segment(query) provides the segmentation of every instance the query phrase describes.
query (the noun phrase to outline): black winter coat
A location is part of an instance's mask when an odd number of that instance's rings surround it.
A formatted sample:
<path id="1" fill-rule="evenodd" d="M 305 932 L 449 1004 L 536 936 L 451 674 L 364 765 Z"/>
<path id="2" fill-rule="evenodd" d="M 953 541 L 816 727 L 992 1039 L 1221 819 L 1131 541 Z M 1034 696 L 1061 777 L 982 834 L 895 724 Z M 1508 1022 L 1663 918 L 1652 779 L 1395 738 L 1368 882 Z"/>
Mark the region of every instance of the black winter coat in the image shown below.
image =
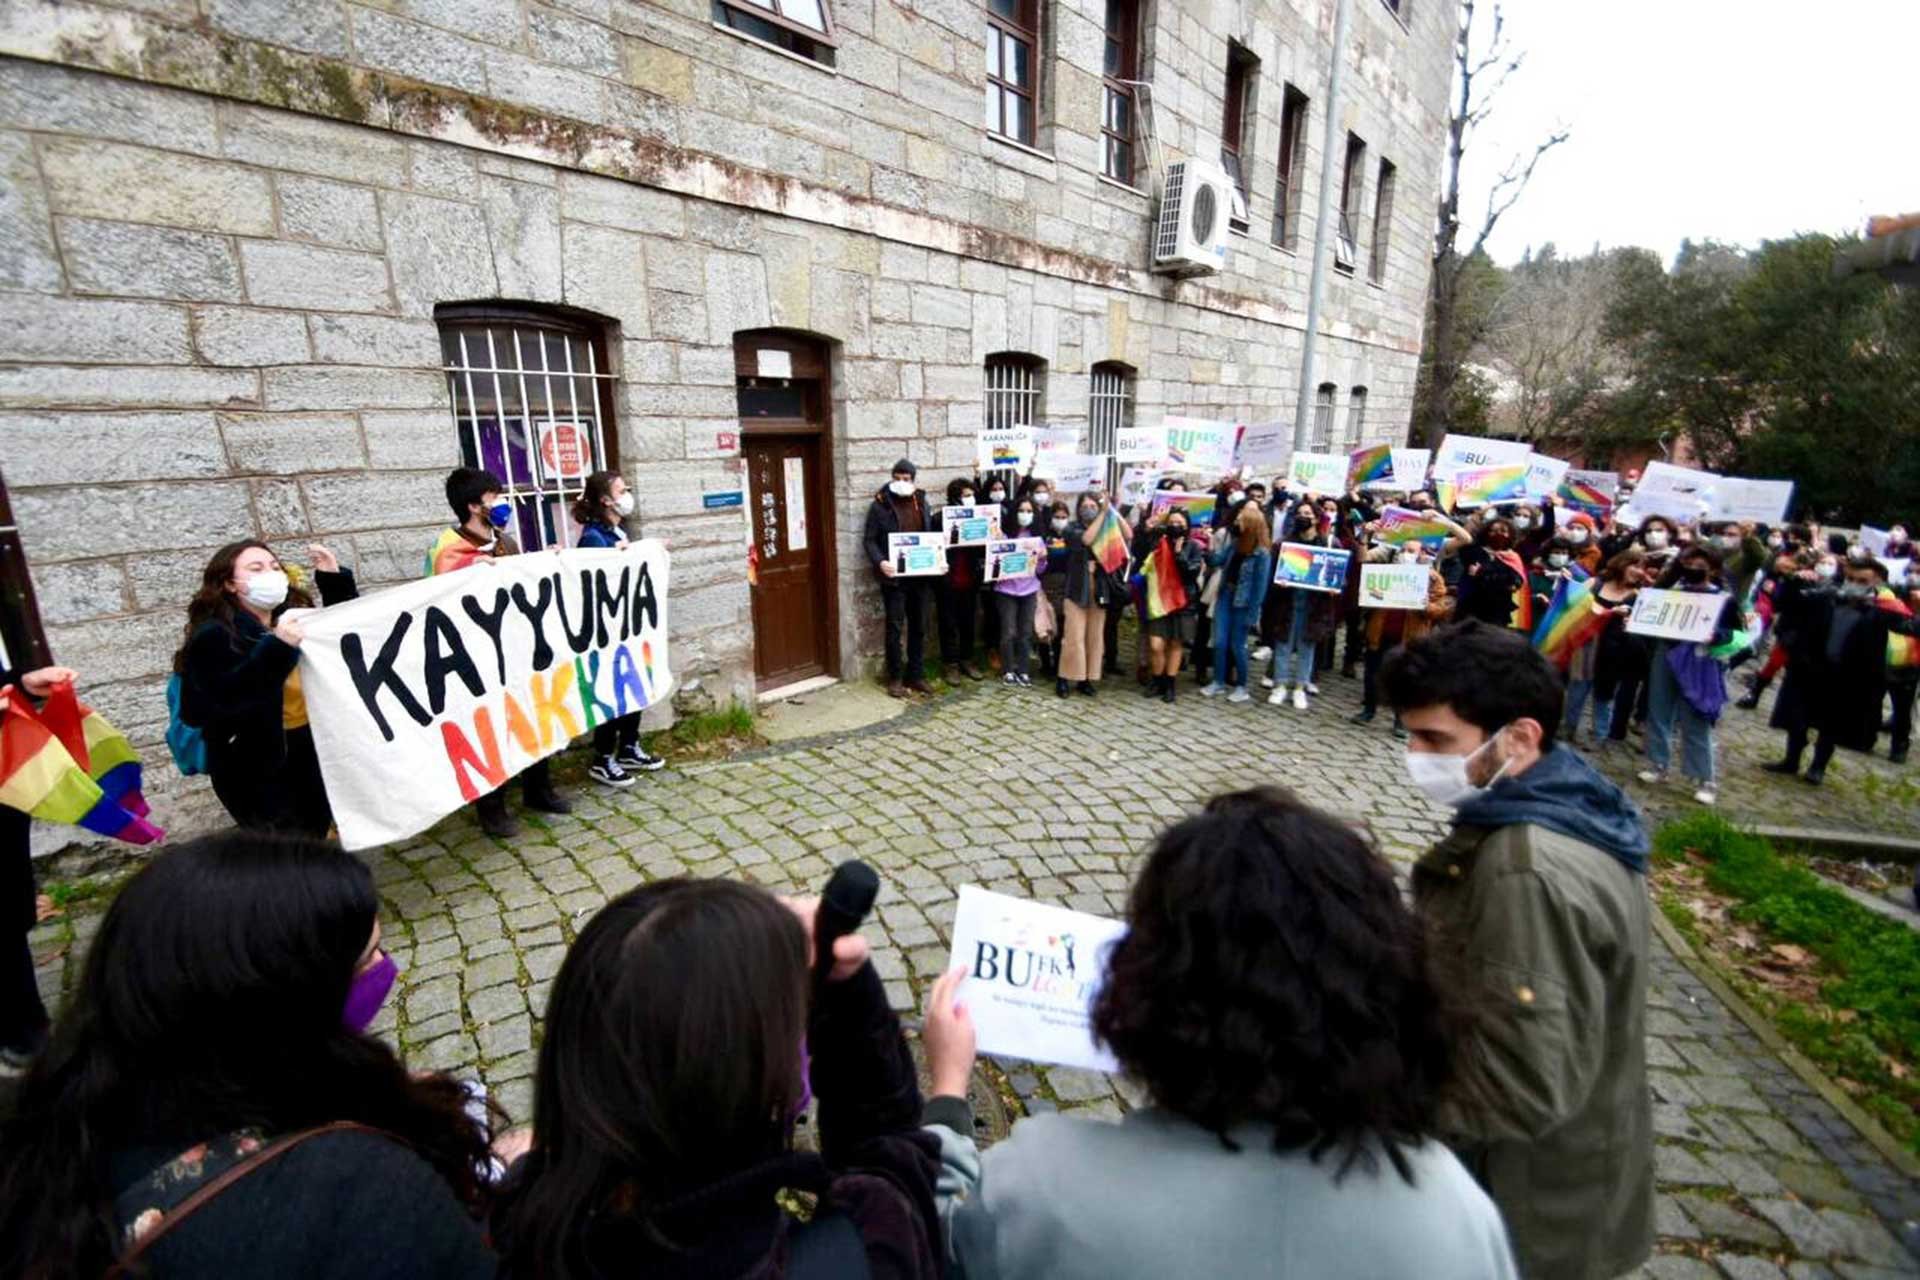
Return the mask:
<path id="1" fill-rule="evenodd" d="M 1869 601 L 1846 603 L 1834 586 L 1810 586 L 1795 578 L 1784 579 L 1776 606 L 1776 629 L 1789 654 L 1785 678 L 1770 720 L 1772 728 L 1804 732 L 1817 729 L 1823 739 L 1850 750 L 1871 751 L 1880 729 L 1889 633 L 1914 634 L 1920 623 L 1882 610 Z"/>

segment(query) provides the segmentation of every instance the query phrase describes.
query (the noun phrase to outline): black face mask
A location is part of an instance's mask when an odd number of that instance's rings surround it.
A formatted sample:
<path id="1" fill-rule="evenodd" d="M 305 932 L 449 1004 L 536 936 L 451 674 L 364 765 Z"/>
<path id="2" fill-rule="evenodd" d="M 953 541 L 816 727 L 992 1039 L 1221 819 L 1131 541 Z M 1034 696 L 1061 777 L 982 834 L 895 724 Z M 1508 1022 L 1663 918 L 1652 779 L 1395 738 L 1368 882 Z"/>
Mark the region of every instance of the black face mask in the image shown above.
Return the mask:
<path id="1" fill-rule="evenodd" d="M 1167 527 L 1169 536 L 1176 539 L 1186 536 L 1188 531 L 1187 526 L 1179 524 L 1171 524 Z"/>
<path id="2" fill-rule="evenodd" d="M 1683 567 L 1680 574 L 1682 580 L 1692 585 L 1704 584 L 1708 579 L 1710 573 L 1706 567 L 1696 565 Z"/>

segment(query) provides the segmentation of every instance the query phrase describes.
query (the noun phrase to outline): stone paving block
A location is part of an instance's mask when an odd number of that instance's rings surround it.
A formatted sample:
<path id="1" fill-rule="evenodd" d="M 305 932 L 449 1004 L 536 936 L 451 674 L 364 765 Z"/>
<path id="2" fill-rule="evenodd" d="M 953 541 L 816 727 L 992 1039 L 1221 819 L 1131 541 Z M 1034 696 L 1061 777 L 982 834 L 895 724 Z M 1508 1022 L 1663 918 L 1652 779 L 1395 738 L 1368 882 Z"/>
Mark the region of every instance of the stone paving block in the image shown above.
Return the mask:
<path id="1" fill-rule="evenodd" d="M 517 986 L 500 986 L 486 989 L 469 997 L 466 1002 L 467 1012 L 476 1024 L 490 1024 L 503 1021 L 529 1011 L 524 995 Z"/>
<path id="2" fill-rule="evenodd" d="M 438 1015 L 457 1010 L 460 998 L 458 978 L 445 976 L 414 985 L 408 991 L 405 997 L 405 1010 L 410 1021 L 421 1022 Z"/>
<path id="3" fill-rule="evenodd" d="M 1799 1261 L 1788 1263 L 1787 1272 L 1790 1280 L 1836 1280 L 1836 1272 L 1822 1264 Z"/>
<path id="4" fill-rule="evenodd" d="M 1912 1267 L 1886 1267 L 1846 1261 L 1841 1261 L 1834 1264 L 1838 1275 L 1845 1280 L 1908 1280 L 1920 1271 Z"/>
<path id="5" fill-rule="evenodd" d="M 1813 1204 L 1858 1211 L 1866 1209 L 1866 1202 L 1862 1195 L 1848 1186 L 1830 1166 L 1796 1160 L 1786 1160 L 1773 1165 L 1772 1171 L 1782 1184 L 1797 1197 Z"/>
<path id="6" fill-rule="evenodd" d="M 1662 1255 L 1651 1259 L 1641 1270 L 1640 1274 L 1652 1280 L 1721 1280 L 1720 1275 L 1709 1265 L 1695 1258 L 1682 1255 Z"/>
<path id="7" fill-rule="evenodd" d="M 1819 1219 L 1840 1244 L 1836 1251 L 1839 1257 L 1897 1270 L 1904 1269 L 1907 1274 L 1920 1274 L 1920 1265 L 1878 1221 L 1864 1215 L 1828 1208 L 1817 1211 Z"/>
<path id="8" fill-rule="evenodd" d="M 1781 1233 L 1768 1222 L 1744 1212 L 1728 1201 L 1692 1192 L 1681 1191 L 1673 1197 L 1702 1234 L 1713 1239 L 1764 1249 L 1778 1248 L 1784 1242 Z"/>
<path id="9" fill-rule="evenodd" d="M 1715 1254 L 1714 1261 L 1730 1280 L 1782 1280 L 1786 1273 L 1772 1261 L 1747 1255 Z"/>
<path id="10" fill-rule="evenodd" d="M 1746 1196 L 1778 1194 L 1782 1189 L 1780 1181 L 1761 1163 L 1745 1153 L 1725 1151 L 1709 1151 L 1704 1158 L 1722 1175 L 1725 1182 Z"/>
<path id="11" fill-rule="evenodd" d="M 1703 1101 L 1715 1106 L 1742 1111 L 1764 1113 L 1769 1110 L 1766 1103 L 1745 1079 L 1735 1076 L 1699 1075 L 1692 1078 L 1691 1082 Z"/>
<path id="12" fill-rule="evenodd" d="M 1676 1197 L 1666 1194 L 1658 1194 L 1655 1203 L 1655 1230 L 1658 1237 L 1680 1239 L 1698 1239 L 1702 1232 L 1689 1218 Z"/>
<path id="13" fill-rule="evenodd" d="M 1113 1092 L 1111 1079 L 1102 1073 L 1076 1068 L 1058 1066 L 1047 1069 L 1047 1081 L 1055 1096 L 1064 1102 L 1080 1102 L 1111 1097 Z"/>
<path id="14" fill-rule="evenodd" d="M 1773 1198 L 1759 1198 L 1749 1201 L 1755 1210 L 1770 1221 L 1786 1235 L 1794 1251 L 1806 1258 L 1819 1259 L 1832 1258 L 1841 1251 L 1841 1242 L 1827 1223 L 1811 1208 L 1799 1201 Z"/>

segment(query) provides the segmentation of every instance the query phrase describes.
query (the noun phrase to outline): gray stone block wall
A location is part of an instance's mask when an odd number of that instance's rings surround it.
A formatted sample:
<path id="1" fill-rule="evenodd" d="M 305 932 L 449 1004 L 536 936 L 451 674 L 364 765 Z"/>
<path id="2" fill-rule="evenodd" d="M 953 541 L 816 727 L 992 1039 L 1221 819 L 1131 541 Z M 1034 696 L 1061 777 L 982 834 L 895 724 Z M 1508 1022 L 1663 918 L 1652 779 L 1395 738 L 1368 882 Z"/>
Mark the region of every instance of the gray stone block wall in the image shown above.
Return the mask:
<path id="1" fill-rule="evenodd" d="M 185 602 L 211 549 L 235 537 L 261 536 L 294 560 L 325 540 L 373 587 L 413 578 L 445 509 L 439 481 L 458 454 L 433 313 L 438 304 L 492 299 L 574 307 L 603 318 L 615 371 L 620 465 L 638 489 L 640 522 L 675 545 L 675 667 L 720 695 L 752 696 L 752 640 L 742 512 L 704 510 L 702 494 L 743 485 L 734 432 L 734 333 L 776 325 L 834 343 L 832 460 L 844 663 L 852 675 L 878 650 L 874 587 L 857 548 L 864 511 L 894 457 L 915 456 L 930 493 L 971 467 L 985 357 L 1014 350 L 1046 360 L 1042 418 L 1084 425 L 1092 364 L 1117 359 L 1134 367 L 1137 411 L 1265 421 L 1294 414 L 1308 262 L 1267 244 L 1283 82 L 1324 99 L 1327 10 L 1272 0 L 1153 8 L 1147 55 L 1165 155 L 1216 153 L 1228 38 L 1262 58 L 1252 105 L 1251 223 L 1221 276 L 1177 283 L 1145 269 L 1151 197 L 1097 178 L 1099 2 L 1050 3 L 1045 124 L 1031 152 L 981 134 L 981 9 L 970 2 L 836 1 L 840 65 L 831 74 L 714 28 L 707 0 L 577 2 L 416 0 L 395 4 L 230 0 L 194 5 L 21 2 L 0 35 L 0 453 L 56 656 L 82 669 L 91 698 L 144 747 L 161 819 L 188 830 L 217 816 L 203 787 L 183 785 L 165 762 L 163 689 Z M 1355 92 L 1342 121 L 1369 140 L 1371 166 L 1384 154 L 1400 168 L 1385 285 L 1332 275 L 1320 377 L 1340 387 L 1340 430 L 1350 387 L 1368 388 L 1367 441 L 1402 438 L 1415 374 L 1448 66 L 1443 7 L 1419 5 L 1410 31 L 1373 0 L 1355 0 Z M 1314 112 L 1305 198 L 1317 191 L 1320 117 Z"/>

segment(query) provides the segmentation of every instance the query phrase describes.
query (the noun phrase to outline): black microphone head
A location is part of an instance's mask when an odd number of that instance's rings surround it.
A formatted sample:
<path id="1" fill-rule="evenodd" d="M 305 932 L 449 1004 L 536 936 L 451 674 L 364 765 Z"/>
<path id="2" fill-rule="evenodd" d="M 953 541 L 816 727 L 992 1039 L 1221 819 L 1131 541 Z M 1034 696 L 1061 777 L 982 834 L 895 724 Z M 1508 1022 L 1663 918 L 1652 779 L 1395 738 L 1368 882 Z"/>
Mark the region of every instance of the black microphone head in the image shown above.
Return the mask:
<path id="1" fill-rule="evenodd" d="M 822 906 L 856 922 L 862 920 L 871 909 L 877 897 L 880 881 L 876 871 L 862 860 L 848 859 L 837 866 L 822 894 Z"/>

